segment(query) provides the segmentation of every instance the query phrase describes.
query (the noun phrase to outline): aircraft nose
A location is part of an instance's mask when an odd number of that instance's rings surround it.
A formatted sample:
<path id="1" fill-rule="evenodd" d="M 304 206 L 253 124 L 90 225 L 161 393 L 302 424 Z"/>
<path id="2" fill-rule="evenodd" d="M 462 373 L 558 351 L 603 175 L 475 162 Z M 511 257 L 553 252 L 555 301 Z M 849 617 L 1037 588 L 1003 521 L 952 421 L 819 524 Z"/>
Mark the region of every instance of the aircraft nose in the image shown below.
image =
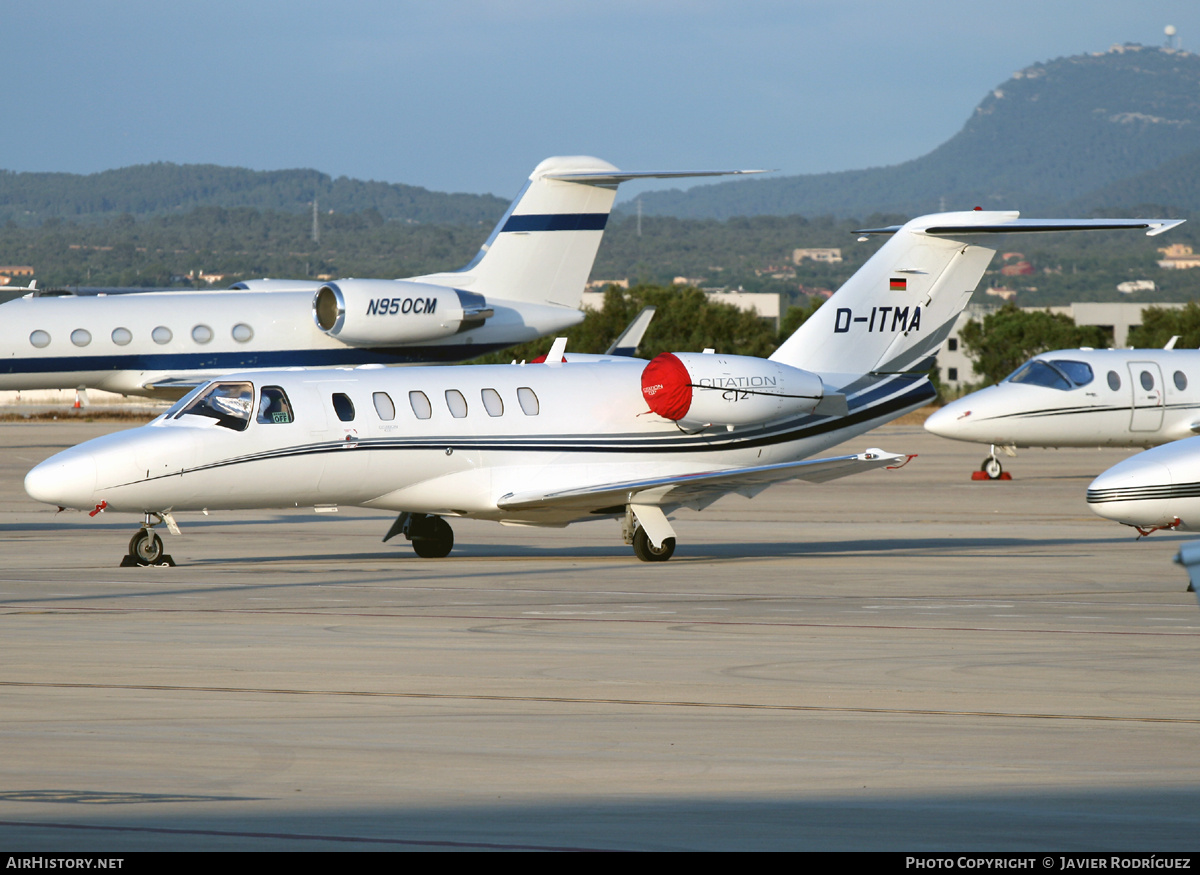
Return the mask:
<path id="1" fill-rule="evenodd" d="M 925 424 L 926 430 L 936 435 L 952 439 L 965 437 L 970 427 L 979 418 L 974 416 L 971 407 L 958 400 L 942 407 L 927 418 Z"/>
<path id="2" fill-rule="evenodd" d="M 1094 479 L 1087 489 L 1087 501 L 1091 510 L 1100 516 L 1130 525 L 1148 526 L 1168 524 L 1174 517 L 1172 504 L 1173 490 L 1173 475 L 1168 466 L 1154 459 L 1144 459 L 1136 456 L 1115 466 Z"/>
<path id="3" fill-rule="evenodd" d="M 53 456 L 35 467 L 26 475 L 24 486 L 28 495 L 38 501 L 58 506 L 84 509 L 93 507 L 97 478 L 97 468 L 94 456 L 90 453 L 79 452 L 70 450 Z"/>

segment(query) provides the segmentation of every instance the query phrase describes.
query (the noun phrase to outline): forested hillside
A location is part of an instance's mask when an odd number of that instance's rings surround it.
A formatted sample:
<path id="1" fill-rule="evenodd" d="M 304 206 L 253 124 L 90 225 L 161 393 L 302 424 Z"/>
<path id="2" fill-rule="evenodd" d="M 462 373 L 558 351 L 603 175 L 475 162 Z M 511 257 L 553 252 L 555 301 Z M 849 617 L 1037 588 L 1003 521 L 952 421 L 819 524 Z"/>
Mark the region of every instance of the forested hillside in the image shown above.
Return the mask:
<path id="1" fill-rule="evenodd" d="M 103 220 L 121 214 L 140 216 L 181 214 L 201 206 L 242 207 L 289 212 L 309 212 L 315 196 L 321 211 L 343 213 L 373 210 L 386 220 L 427 223 L 493 224 L 508 206 L 507 200 L 489 195 L 439 193 L 413 186 L 332 177 L 314 170 L 257 171 L 211 165 L 183 165 L 156 163 L 84 175 L 61 173 L 20 173 L 0 170 L 0 220 L 28 226 L 56 218 L 83 221 Z"/>
<path id="2" fill-rule="evenodd" d="M 492 229 L 490 224 L 446 225 L 387 222 L 375 211 L 322 217 L 320 241 L 312 241 L 310 219 L 303 214 L 208 207 L 176 215 L 137 220 L 127 214 L 95 225 L 52 220 L 40 227 L 0 226 L 0 263 L 32 265 L 40 286 L 199 286 L 196 273 L 220 274 L 219 286 L 257 277 L 402 277 L 461 267 L 471 260 Z M 783 293 L 786 301 L 797 301 L 806 293 L 836 289 L 880 246 L 879 239 L 856 243 L 856 228 L 887 224 L 901 217 L 877 216 L 846 220 L 762 216 L 724 221 L 643 217 L 640 236 L 636 218 L 610 220 L 591 277 L 666 285 L 681 276 L 688 285 Z M 988 242 L 1002 248 L 983 284 L 1016 288 L 1021 305 L 1043 305 L 1085 300 L 1177 301 L 1200 297 L 1200 270 L 1165 270 L 1157 266 L 1159 246 L 1177 242 L 1200 248 L 1200 224 L 1189 222 L 1162 237 L 1148 238 L 1138 234 L 1071 234 Z M 792 262 L 793 250 L 810 247 L 839 247 L 844 260 L 840 263 Z M 1116 284 L 1130 279 L 1151 279 L 1159 285 L 1157 291 L 1128 296 L 1117 293 Z M 1021 276 L 1001 276 L 1001 268 L 1015 261 L 1016 246 L 1032 272 Z"/>

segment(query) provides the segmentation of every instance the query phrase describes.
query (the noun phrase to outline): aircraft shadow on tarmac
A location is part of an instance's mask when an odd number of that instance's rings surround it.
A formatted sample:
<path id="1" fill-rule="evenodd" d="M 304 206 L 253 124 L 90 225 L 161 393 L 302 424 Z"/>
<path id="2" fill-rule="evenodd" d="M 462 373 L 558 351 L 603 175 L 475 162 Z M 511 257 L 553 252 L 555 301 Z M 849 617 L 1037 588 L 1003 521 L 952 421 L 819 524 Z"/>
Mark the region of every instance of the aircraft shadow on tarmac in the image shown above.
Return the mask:
<path id="1" fill-rule="evenodd" d="M 243 802 L 233 797 L 170 796 L 190 809 L 169 814 L 161 808 L 148 809 L 134 797 L 127 813 L 114 806 L 47 817 L 32 807 L 0 814 L 0 824 L 8 851 L 85 848 L 92 850 L 384 850 L 389 849 L 606 850 L 797 850 L 1039 852 L 1153 851 L 1194 850 L 1200 788 L 1086 788 L 1068 791 L 1039 788 L 982 794 L 878 792 L 864 789 L 862 796 L 796 799 L 678 798 L 625 803 L 593 799 L 542 805 L 501 802 L 485 807 L 319 809 L 220 813 L 220 802 Z"/>

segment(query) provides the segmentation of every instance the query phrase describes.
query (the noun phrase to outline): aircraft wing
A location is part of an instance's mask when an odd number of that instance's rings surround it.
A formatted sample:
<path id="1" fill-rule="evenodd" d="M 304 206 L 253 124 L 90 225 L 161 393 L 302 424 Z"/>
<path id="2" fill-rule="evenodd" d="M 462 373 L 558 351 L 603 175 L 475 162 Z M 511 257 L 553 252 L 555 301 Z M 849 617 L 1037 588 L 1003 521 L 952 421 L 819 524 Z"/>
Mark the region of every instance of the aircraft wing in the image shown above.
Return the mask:
<path id="1" fill-rule="evenodd" d="M 760 466 L 738 468 L 678 476 L 615 482 L 549 492 L 511 493 L 500 498 L 496 504 L 504 510 L 531 510 L 540 508 L 591 509 L 622 506 L 629 503 L 702 507 L 727 494 L 735 492 L 750 497 L 775 482 L 793 479 L 822 482 L 881 467 L 900 467 L 913 457 L 872 448 L 861 454 Z"/>

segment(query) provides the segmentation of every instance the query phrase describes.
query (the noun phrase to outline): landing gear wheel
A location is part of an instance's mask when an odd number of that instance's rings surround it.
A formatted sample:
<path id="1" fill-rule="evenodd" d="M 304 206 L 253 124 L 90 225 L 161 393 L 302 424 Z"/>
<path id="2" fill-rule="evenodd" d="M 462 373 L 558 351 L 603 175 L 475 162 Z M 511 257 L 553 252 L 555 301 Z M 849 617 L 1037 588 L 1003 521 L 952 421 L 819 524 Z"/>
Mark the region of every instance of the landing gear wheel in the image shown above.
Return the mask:
<path id="1" fill-rule="evenodd" d="M 660 548 L 655 548 L 643 528 L 639 526 L 634 533 L 633 542 L 633 549 L 635 554 L 640 560 L 648 562 L 664 562 L 672 557 L 676 544 L 676 538 L 665 538 Z"/>
<path id="2" fill-rule="evenodd" d="M 442 518 L 436 517 L 428 522 L 429 530 L 428 536 L 412 538 L 412 546 L 415 553 L 422 558 L 444 558 L 452 551 L 454 540 L 452 528 Z"/>
<path id="3" fill-rule="evenodd" d="M 983 462 L 980 469 L 987 475 L 989 479 L 995 480 L 1000 478 L 1003 471 L 1001 463 L 998 459 L 993 456 L 989 456 Z"/>
<path id="4" fill-rule="evenodd" d="M 164 551 L 162 539 L 156 534 L 149 530 L 143 528 L 134 535 L 129 544 L 128 554 L 140 565 L 149 565 L 154 564 L 162 558 Z"/>

